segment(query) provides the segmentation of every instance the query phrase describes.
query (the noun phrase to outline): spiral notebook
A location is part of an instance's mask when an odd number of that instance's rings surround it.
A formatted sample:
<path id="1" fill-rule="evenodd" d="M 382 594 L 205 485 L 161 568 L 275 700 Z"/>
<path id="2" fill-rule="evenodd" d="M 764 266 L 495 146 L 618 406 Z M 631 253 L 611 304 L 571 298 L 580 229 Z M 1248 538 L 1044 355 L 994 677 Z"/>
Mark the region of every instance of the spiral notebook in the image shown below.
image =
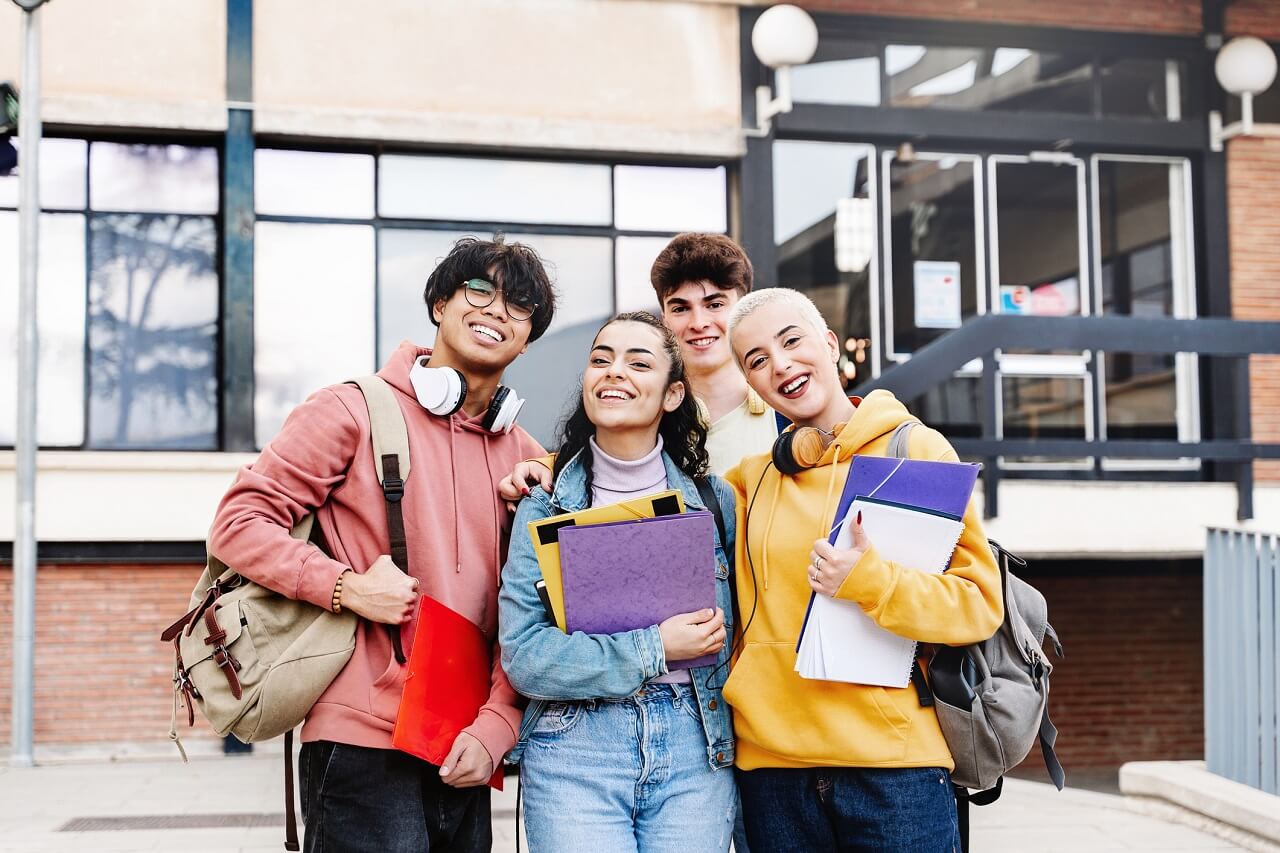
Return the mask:
<path id="1" fill-rule="evenodd" d="M 916 641 L 894 634 L 878 625 L 856 602 L 813 595 L 798 644 L 795 670 L 805 678 L 890 687 L 908 686 L 915 654 Z M 850 528 L 858 512 L 862 512 L 862 526 L 881 557 L 912 569 L 937 573 L 945 572 L 964 527 L 962 520 L 945 512 L 862 496 L 853 498 L 838 527 L 833 543 L 837 549 L 852 547 Z"/>

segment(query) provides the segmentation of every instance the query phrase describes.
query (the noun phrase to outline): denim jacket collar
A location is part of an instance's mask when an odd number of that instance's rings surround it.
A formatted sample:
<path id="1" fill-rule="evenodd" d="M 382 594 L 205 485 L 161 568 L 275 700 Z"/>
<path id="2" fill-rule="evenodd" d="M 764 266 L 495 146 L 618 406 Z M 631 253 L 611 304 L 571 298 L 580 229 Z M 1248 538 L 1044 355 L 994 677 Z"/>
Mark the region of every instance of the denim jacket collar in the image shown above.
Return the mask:
<path id="1" fill-rule="evenodd" d="M 586 474 L 581 455 L 589 450 L 584 449 L 577 452 L 565 466 L 554 483 L 551 498 L 552 506 L 563 512 L 575 512 L 586 508 L 590 501 L 590 495 L 586 487 Z M 693 479 L 680 470 L 664 449 L 662 456 L 667 475 L 668 489 L 680 489 L 687 510 L 706 510 L 705 505 Z"/>

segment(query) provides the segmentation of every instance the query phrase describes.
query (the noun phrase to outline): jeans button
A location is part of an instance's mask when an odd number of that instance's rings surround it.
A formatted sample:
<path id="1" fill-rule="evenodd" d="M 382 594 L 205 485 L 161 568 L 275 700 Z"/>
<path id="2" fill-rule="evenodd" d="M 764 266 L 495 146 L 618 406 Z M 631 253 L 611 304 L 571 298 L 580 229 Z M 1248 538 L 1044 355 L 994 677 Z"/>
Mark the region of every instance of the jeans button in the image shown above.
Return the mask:
<path id="1" fill-rule="evenodd" d="M 721 762 L 724 761 L 724 753 L 722 752 L 717 752 L 716 755 L 716 760 Z"/>
<path id="2" fill-rule="evenodd" d="M 714 711 L 718 708 L 718 704 L 717 700 L 713 699 L 708 702 L 708 709 Z"/>

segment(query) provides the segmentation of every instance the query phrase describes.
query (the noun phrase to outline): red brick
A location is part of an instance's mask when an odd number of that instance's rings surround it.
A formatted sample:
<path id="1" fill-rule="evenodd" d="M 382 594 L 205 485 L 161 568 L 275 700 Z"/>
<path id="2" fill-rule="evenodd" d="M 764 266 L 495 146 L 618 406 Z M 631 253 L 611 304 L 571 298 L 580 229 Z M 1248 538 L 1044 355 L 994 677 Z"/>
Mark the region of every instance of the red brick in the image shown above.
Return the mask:
<path id="1" fill-rule="evenodd" d="M 1201 30 L 1201 4 L 1198 0 L 1078 0 L 1072 3 L 1054 3 L 1043 0 L 897 0 L 796 0 L 797 4 L 815 11 L 821 11 L 1004 24 L 1014 24 L 1167 34 L 1198 34 Z M 1255 0 L 1254 6 L 1264 4 L 1267 0 Z"/>

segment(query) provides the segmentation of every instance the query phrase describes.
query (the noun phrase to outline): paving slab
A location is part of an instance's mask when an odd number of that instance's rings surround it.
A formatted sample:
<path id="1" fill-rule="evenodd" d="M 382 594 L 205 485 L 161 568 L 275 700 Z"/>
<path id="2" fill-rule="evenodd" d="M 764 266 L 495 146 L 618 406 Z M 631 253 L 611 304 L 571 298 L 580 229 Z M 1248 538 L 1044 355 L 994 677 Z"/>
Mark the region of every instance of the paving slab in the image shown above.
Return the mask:
<path id="1" fill-rule="evenodd" d="M 182 850 L 186 853 L 258 853 L 282 850 L 282 825 L 231 825 L 208 828 L 165 828 L 65 831 L 68 821 L 87 818 L 164 818 L 172 825 L 209 816 L 226 821 L 238 816 L 264 816 L 279 822 L 282 811 L 283 783 L 279 751 L 253 755 L 198 757 L 185 765 L 177 759 L 53 763 L 23 770 L 0 765 L 0 853 L 59 853 Z M 1072 789 L 1060 792 L 1045 784 L 1011 778 L 1000 801 L 990 806 L 971 809 L 973 853 L 1110 853 L 1114 851 L 1146 851 L 1168 853 L 1204 853 L 1245 849 L 1196 829 L 1145 814 L 1122 796 Z M 515 853 L 515 777 L 493 801 L 495 853 Z"/>

